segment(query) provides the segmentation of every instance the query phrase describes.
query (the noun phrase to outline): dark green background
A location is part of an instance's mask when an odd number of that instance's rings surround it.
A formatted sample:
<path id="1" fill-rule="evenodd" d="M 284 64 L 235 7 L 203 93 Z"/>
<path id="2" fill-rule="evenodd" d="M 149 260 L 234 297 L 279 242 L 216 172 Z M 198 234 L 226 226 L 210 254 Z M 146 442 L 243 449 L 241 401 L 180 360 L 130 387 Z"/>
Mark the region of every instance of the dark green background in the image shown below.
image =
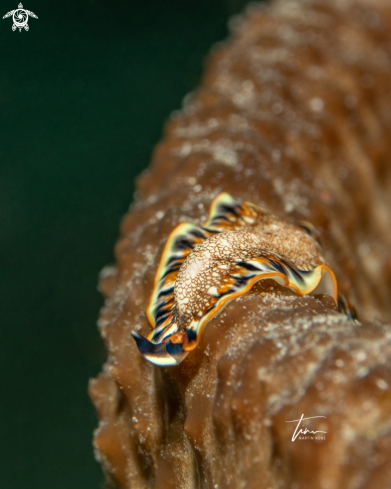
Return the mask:
<path id="1" fill-rule="evenodd" d="M 112 249 L 117 237 L 119 221 L 132 199 L 135 177 L 148 163 L 152 149 L 160 137 L 162 126 L 172 110 L 179 108 L 184 95 L 198 84 L 204 57 L 212 44 L 226 36 L 227 19 L 243 7 L 244 0 L 63 1 L 22 0 L 24 7 L 36 13 L 40 20 L 29 19 L 30 32 L 11 31 L 12 18 L 0 20 L 0 244 L 1 248 L 0 369 L 0 485 L 1 489 L 99 488 L 104 480 L 99 465 L 94 461 L 91 444 L 92 432 L 97 423 L 95 412 L 86 394 L 88 379 L 98 372 L 105 355 L 96 327 L 96 320 L 103 301 L 96 289 L 98 273 L 103 266 L 113 261 Z M 1 16 L 15 8 L 20 0 L 0 0 Z"/>

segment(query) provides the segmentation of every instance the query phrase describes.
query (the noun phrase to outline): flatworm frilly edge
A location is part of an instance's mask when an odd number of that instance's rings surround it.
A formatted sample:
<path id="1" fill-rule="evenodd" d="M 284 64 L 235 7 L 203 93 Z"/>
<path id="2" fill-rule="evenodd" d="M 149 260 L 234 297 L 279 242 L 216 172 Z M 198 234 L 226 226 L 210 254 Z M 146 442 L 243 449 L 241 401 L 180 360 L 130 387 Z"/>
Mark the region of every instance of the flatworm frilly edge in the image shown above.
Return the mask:
<path id="1" fill-rule="evenodd" d="M 147 310 L 147 317 L 153 328 L 147 339 L 133 330 L 132 334 L 142 355 L 153 364 L 160 366 L 176 366 L 198 345 L 205 327 L 230 301 L 248 292 L 255 283 L 263 279 L 272 279 L 301 296 L 308 294 L 329 294 L 337 301 L 342 312 L 355 319 L 354 309 L 339 293 L 335 274 L 324 261 L 314 228 L 310 223 L 294 223 L 273 215 L 252 203 L 237 201 L 227 193 L 221 193 L 212 202 L 208 221 L 202 227 L 188 223 L 181 223 L 173 230 L 166 243 L 155 278 L 154 286 Z"/>

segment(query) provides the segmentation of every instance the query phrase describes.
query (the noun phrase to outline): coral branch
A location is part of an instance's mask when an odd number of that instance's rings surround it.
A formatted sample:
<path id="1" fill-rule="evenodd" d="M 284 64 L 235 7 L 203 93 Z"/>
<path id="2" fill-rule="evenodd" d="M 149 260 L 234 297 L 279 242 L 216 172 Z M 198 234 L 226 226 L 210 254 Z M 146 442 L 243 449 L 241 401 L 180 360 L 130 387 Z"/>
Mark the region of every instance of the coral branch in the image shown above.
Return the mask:
<path id="1" fill-rule="evenodd" d="M 121 224 L 121 237 L 116 247 L 117 266 L 102 272 L 101 288 L 107 299 L 98 322 L 110 356 L 101 375 L 90 383 L 90 394 L 101 418 L 94 439 L 96 454 L 109 477 L 122 489 L 253 488 L 338 488 L 385 489 L 391 486 L 391 369 L 391 328 L 383 323 L 391 320 L 391 6 L 387 0 L 302 0 L 282 0 L 266 5 L 251 5 L 245 14 L 232 22 L 232 36 L 212 51 L 201 88 L 186 98 L 182 111 L 173 114 L 155 151 L 150 169 L 139 178 L 136 202 Z M 326 261 L 335 273 L 342 293 L 357 307 L 360 323 L 354 323 L 341 314 L 330 295 L 300 296 L 271 280 L 260 281 L 250 292 L 229 303 L 222 313 L 208 324 L 199 346 L 176 367 L 154 367 L 141 356 L 131 335 L 133 329 L 146 338 L 151 330 L 146 313 L 163 249 L 171 232 L 181 221 L 203 226 L 212 200 L 223 191 L 243 202 L 250 202 L 292 222 L 309 221 L 316 227 Z"/>

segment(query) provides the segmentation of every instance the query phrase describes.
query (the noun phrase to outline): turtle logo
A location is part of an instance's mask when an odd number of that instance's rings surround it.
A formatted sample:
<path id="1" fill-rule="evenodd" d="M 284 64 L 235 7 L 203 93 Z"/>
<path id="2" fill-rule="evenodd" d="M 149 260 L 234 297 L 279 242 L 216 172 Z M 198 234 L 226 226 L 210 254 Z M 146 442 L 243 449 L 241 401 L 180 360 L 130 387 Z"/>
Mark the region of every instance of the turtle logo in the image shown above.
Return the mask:
<path id="1" fill-rule="evenodd" d="M 37 15 L 32 12 L 28 10 L 24 9 L 22 3 L 19 3 L 18 8 L 9 12 L 3 16 L 3 19 L 10 17 L 12 14 L 13 20 L 12 30 L 14 31 L 19 28 L 20 33 L 23 27 L 27 31 L 29 30 L 28 21 L 28 16 L 38 19 Z"/>

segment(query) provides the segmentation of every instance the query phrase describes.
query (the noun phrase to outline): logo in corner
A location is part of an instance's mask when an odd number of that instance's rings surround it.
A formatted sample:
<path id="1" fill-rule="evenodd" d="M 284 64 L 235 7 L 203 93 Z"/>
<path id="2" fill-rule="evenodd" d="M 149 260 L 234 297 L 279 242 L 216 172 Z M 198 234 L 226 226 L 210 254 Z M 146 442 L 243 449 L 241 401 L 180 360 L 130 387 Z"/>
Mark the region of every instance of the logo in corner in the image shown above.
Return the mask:
<path id="1" fill-rule="evenodd" d="M 21 33 L 22 27 L 27 31 L 29 30 L 28 21 L 29 16 L 38 19 L 37 15 L 32 12 L 28 10 L 24 9 L 22 3 L 19 3 L 18 8 L 7 13 L 3 17 L 3 19 L 7 18 L 12 16 L 13 20 L 12 30 L 14 31 L 18 28 Z"/>

